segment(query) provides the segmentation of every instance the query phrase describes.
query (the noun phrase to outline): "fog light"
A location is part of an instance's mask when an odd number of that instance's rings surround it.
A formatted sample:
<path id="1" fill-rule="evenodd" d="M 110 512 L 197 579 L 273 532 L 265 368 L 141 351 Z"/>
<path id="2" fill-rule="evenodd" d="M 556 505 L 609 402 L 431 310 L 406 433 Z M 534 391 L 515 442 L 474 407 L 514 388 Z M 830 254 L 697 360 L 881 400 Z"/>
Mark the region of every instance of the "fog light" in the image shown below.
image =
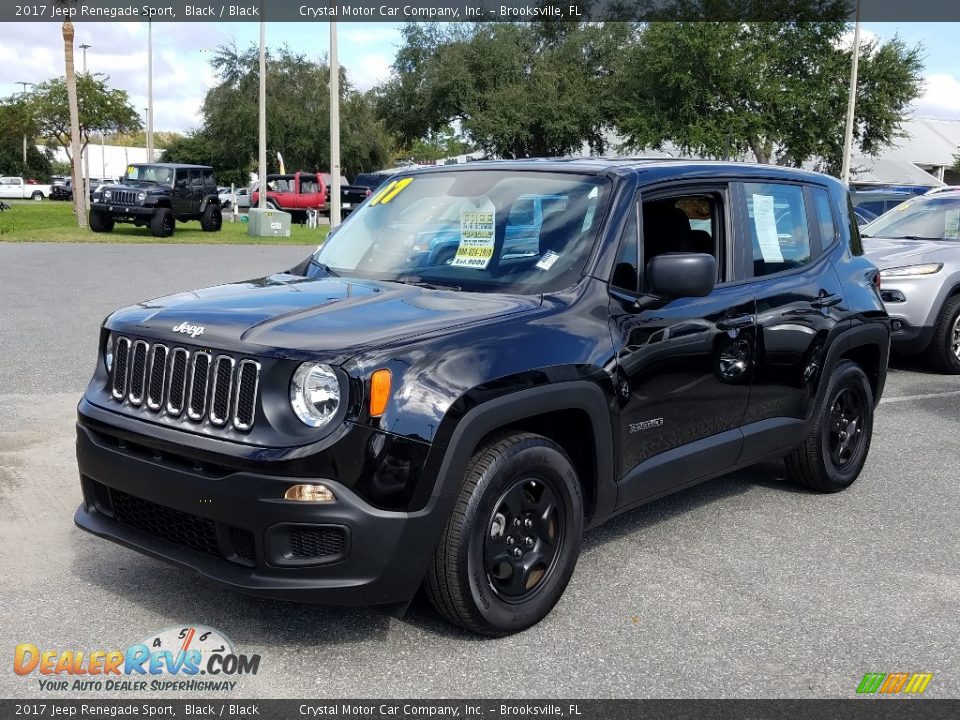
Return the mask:
<path id="1" fill-rule="evenodd" d="M 332 503 L 336 502 L 336 498 L 330 489 L 323 485 L 312 485 L 302 484 L 291 486 L 285 493 L 284 498 L 288 500 L 321 503 Z"/>

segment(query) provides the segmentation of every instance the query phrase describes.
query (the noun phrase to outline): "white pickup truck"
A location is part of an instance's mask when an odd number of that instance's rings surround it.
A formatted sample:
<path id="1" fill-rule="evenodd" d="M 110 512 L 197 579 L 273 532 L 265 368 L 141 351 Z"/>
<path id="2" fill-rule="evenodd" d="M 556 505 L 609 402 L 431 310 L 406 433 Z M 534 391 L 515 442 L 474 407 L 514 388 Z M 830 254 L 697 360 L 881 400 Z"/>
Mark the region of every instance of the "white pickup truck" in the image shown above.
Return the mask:
<path id="1" fill-rule="evenodd" d="M 22 177 L 0 177 L 0 199 L 31 199 L 38 202 L 50 197 L 51 185 L 33 184 L 27 184 Z"/>

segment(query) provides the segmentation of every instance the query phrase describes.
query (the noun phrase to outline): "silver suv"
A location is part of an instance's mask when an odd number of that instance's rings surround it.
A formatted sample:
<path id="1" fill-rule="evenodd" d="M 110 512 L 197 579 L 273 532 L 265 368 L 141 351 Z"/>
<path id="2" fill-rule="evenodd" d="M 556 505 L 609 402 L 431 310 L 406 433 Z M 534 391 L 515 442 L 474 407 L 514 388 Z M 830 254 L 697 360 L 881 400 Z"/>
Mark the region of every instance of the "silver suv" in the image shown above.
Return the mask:
<path id="1" fill-rule="evenodd" d="M 900 354 L 925 353 L 932 366 L 943 372 L 960 374 L 960 188 L 910 199 L 860 229 L 866 254 L 881 269 L 881 293 L 892 322 L 892 348 Z"/>

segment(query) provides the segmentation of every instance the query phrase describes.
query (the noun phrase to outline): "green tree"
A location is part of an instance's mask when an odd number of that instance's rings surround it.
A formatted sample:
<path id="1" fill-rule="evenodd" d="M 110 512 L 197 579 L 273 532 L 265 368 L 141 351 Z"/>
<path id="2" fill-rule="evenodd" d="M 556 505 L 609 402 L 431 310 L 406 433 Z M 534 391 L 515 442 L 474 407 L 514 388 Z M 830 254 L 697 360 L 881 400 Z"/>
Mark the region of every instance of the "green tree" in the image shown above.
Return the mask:
<path id="1" fill-rule="evenodd" d="M 614 93 L 617 105 L 616 126 L 630 148 L 659 147 L 669 140 L 685 151 L 712 157 L 744 156 L 750 151 L 758 161 L 797 166 L 811 159 L 826 172 L 838 173 L 841 164 L 851 51 L 843 46 L 842 37 L 847 26 L 841 19 L 829 21 L 793 23 L 654 23 L 646 26 L 620 59 Z M 897 38 L 887 42 L 872 41 L 861 45 L 854 139 L 861 153 L 874 155 L 898 137 L 900 125 L 907 109 L 922 89 L 920 47 L 908 48 Z"/>
<path id="2" fill-rule="evenodd" d="M 202 110 L 204 123 L 198 131 L 169 145 L 164 158 L 212 164 L 222 182 L 246 183 L 250 172 L 255 171 L 258 146 L 258 103 L 259 81 L 258 49 L 253 45 L 242 51 L 235 46 L 220 46 L 211 61 L 221 81 L 207 93 Z M 326 170 L 329 166 L 329 65 L 322 61 L 313 61 L 284 47 L 269 52 L 267 63 L 267 119 L 268 163 L 276 167 L 276 154 L 281 152 L 288 170 Z M 382 123 L 378 120 L 369 94 L 356 91 L 342 70 L 340 79 L 341 97 L 341 162 L 346 174 L 353 175 L 364 170 L 379 169 L 389 161 L 392 142 Z"/>
<path id="3" fill-rule="evenodd" d="M 37 134 L 37 127 L 33 118 L 30 104 L 25 96 L 19 95 L 0 101 L 0 174 L 29 177 L 46 180 L 51 174 L 51 152 L 38 150 L 34 139 Z M 27 138 L 27 155 L 25 163 L 23 156 L 23 139 Z"/>
<path id="4" fill-rule="evenodd" d="M 74 147 L 70 115 L 67 102 L 68 88 L 64 78 L 59 78 L 37 85 L 31 95 L 31 104 L 38 126 L 38 135 L 63 147 L 71 161 L 77 152 L 83 154 L 93 135 L 137 132 L 141 127 L 139 116 L 130 103 L 128 95 L 125 91 L 107 87 L 105 76 L 86 74 L 77 77 L 76 82 L 79 112 L 79 147 Z"/>
<path id="5" fill-rule="evenodd" d="M 416 140 L 409 149 L 401 151 L 401 158 L 418 163 L 430 163 L 450 157 L 466 154 L 474 150 L 472 145 L 460 137 L 454 130 L 452 126 L 448 124 L 436 131 L 428 131 L 425 137 Z"/>
<path id="6" fill-rule="evenodd" d="M 409 24 L 403 30 L 403 43 L 396 58 L 391 78 L 378 89 L 378 111 L 408 146 L 456 121 L 471 144 L 491 154 L 509 158 L 558 155 L 579 152 L 585 143 L 602 152 L 611 109 L 609 87 L 614 58 L 634 30 L 628 23 L 563 23 L 518 24 L 488 23 L 448 26 Z"/>

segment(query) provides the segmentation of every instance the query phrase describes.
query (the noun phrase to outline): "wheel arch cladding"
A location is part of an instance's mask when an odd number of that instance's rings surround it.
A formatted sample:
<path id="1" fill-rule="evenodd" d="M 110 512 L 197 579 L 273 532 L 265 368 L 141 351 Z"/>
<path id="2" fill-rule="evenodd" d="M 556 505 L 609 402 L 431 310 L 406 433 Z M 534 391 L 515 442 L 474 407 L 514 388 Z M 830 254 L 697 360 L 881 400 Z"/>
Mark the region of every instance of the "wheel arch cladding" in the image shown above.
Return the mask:
<path id="1" fill-rule="evenodd" d="M 569 456 L 579 476 L 585 501 L 586 518 L 602 518 L 611 511 L 615 498 L 613 451 L 613 433 L 608 398 L 597 384 L 586 381 L 570 381 L 547 386 L 524 389 L 488 401 L 471 409 L 457 423 L 443 454 L 433 495 L 449 496 L 459 492 L 468 462 L 479 447 L 503 432 L 533 432 L 547 437 L 560 445 Z"/>

